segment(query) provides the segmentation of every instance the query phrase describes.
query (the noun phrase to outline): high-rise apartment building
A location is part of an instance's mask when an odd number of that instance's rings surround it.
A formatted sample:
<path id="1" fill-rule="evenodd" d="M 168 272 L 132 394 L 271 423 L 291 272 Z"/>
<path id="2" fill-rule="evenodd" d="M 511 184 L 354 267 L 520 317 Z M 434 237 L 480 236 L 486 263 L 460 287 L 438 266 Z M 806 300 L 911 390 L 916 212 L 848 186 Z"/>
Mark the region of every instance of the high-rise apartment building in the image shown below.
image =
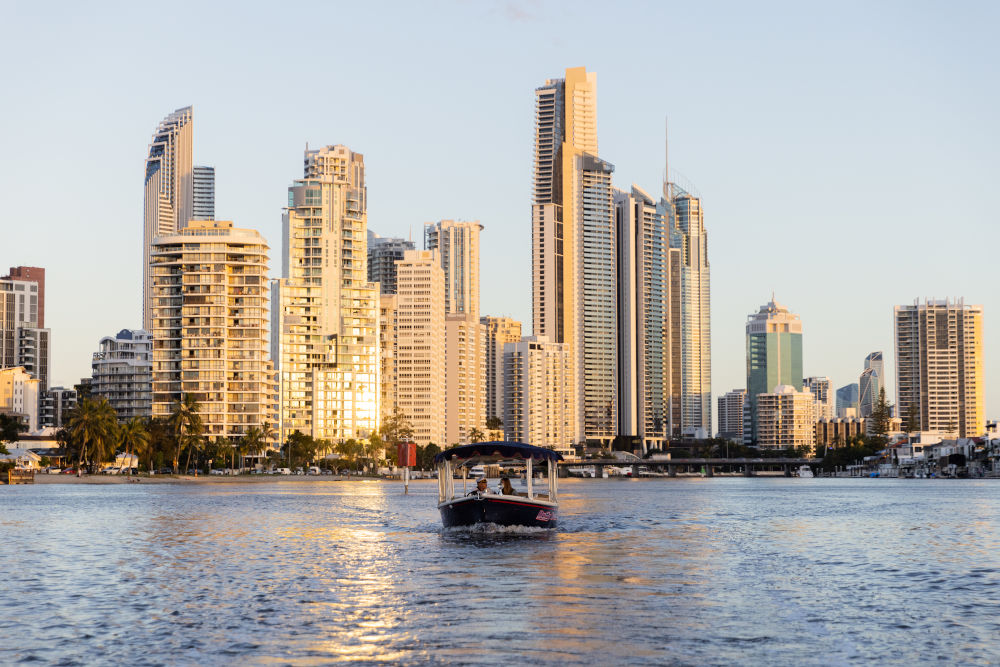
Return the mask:
<path id="1" fill-rule="evenodd" d="M 167 418 L 175 402 L 190 394 L 197 400 L 207 438 L 240 438 L 252 427 L 259 427 L 272 420 L 273 375 L 267 360 L 267 300 L 268 244 L 255 230 L 234 228 L 230 221 L 191 221 L 188 226 L 172 234 L 157 237 L 152 244 L 152 405 L 154 417 Z"/>
<path id="2" fill-rule="evenodd" d="M 778 385 L 773 391 L 757 395 L 757 447 L 761 449 L 785 449 L 791 447 L 814 447 L 815 439 L 815 398 L 808 390 L 798 391 L 792 385 Z"/>
<path id="3" fill-rule="evenodd" d="M 44 321 L 44 269 L 36 267 L 12 267 L 10 275 L 0 278 L 0 368 L 19 366 L 39 381 L 39 397 L 48 389 L 51 360 L 50 330 L 41 327 L 40 323 Z"/>
<path id="4" fill-rule="evenodd" d="M 92 396 L 103 396 L 116 411 L 119 421 L 124 422 L 136 417 L 147 418 L 152 415 L 152 363 L 153 335 L 144 330 L 123 329 L 114 336 L 103 337 L 99 343 L 99 350 L 93 354 L 91 390 Z"/>
<path id="5" fill-rule="evenodd" d="M 380 367 L 378 376 L 380 421 L 394 414 L 398 406 L 396 385 L 397 379 L 396 359 L 397 349 L 397 324 L 396 320 L 397 298 L 395 292 L 388 294 L 380 294 L 379 323 L 379 341 Z"/>
<path id="6" fill-rule="evenodd" d="M 675 433 L 688 437 L 707 437 L 711 432 L 711 329 L 710 306 L 710 267 L 708 259 L 708 246 L 701 200 L 678 185 L 667 180 L 664 185 L 660 208 L 668 224 L 670 247 L 677 252 L 677 269 L 670 268 L 679 282 L 679 290 L 675 290 L 671 297 L 678 304 L 672 308 L 680 321 L 673 327 L 678 337 L 679 357 L 674 357 L 675 375 L 679 381 L 679 421 L 674 422 Z"/>
<path id="7" fill-rule="evenodd" d="M 215 168 L 207 166 L 194 166 L 193 170 L 192 219 L 213 220 L 215 216 Z"/>
<path id="8" fill-rule="evenodd" d="M 881 351 L 877 351 L 866 356 L 864 362 L 864 369 L 859 379 L 859 415 L 863 418 L 871 417 L 875 406 L 879 399 L 880 392 L 885 386 L 883 356 Z"/>
<path id="9" fill-rule="evenodd" d="M 477 221 L 444 220 L 434 223 L 426 223 L 424 227 L 424 250 L 436 251 L 444 273 L 446 350 L 446 443 L 451 444 L 466 444 L 471 429 L 476 428 L 481 430 L 485 422 L 483 359 L 479 317 L 480 296 L 479 287 L 480 249 L 480 236 L 483 226 Z"/>
<path id="10" fill-rule="evenodd" d="M 494 417 L 503 420 L 505 411 L 505 396 L 503 368 L 503 352 L 505 344 L 519 342 L 522 336 L 522 326 L 521 322 L 505 317 L 482 316 L 479 321 L 485 328 L 483 353 L 485 369 L 485 415 L 487 419 Z"/>
<path id="11" fill-rule="evenodd" d="M 157 127 L 151 140 L 145 165 L 143 268 L 143 328 L 150 332 L 152 316 L 152 286 L 151 259 L 152 243 L 155 238 L 173 234 L 186 226 L 193 213 L 193 172 L 192 165 L 193 121 L 193 110 L 190 106 L 178 110 L 167 116 Z"/>
<path id="12" fill-rule="evenodd" d="M 550 343 L 546 337 L 531 336 L 518 341 L 504 344 L 504 379 L 506 388 L 505 413 L 503 419 L 506 440 L 524 442 L 556 450 L 565 456 L 574 454 L 577 409 L 574 398 L 571 373 L 572 360 L 567 344 Z"/>
<path id="13" fill-rule="evenodd" d="M 37 284 L 37 303 L 35 303 L 37 316 L 34 320 L 36 324 L 37 328 L 45 329 L 45 269 L 41 267 L 16 266 L 18 267 L 11 267 L 8 275 L 4 279 L 28 282 L 33 282 Z"/>
<path id="14" fill-rule="evenodd" d="M 718 437 L 735 442 L 742 442 L 747 393 L 745 389 L 735 389 L 718 398 Z"/>
<path id="15" fill-rule="evenodd" d="M 983 307 L 979 305 L 966 305 L 963 299 L 916 301 L 912 304 L 894 307 L 897 409 L 900 418 L 905 424 L 912 414 L 921 431 L 932 431 L 956 437 L 976 437 L 985 431 L 983 345 Z"/>
<path id="16" fill-rule="evenodd" d="M 395 294 L 397 290 L 396 285 L 396 262 L 402 259 L 406 251 L 415 249 L 414 242 L 405 239 L 382 237 L 369 230 L 367 234 L 368 245 L 367 252 L 368 263 L 367 268 L 369 282 L 379 283 L 380 294 Z"/>
<path id="17" fill-rule="evenodd" d="M 834 397 L 831 391 L 831 380 L 827 377 L 809 377 L 802 380 L 802 389 L 811 391 L 816 401 L 816 419 L 830 419 L 834 417 L 835 412 Z"/>
<path id="18" fill-rule="evenodd" d="M 404 259 L 397 263 L 396 348 L 396 400 L 401 412 L 413 427 L 413 441 L 421 445 L 434 443 L 444 448 L 448 445 L 446 429 L 446 365 L 445 278 L 437 250 L 406 251 Z"/>
<path id="19" fill-rule="evenodd" d="M 337 441 L 368 438 L 378 427 L 379 370 L 378 331 L 379 296 L 377 285 L 367 280 L 367 216 L 364 156 L 340 145 L 305 151 L 304 179 L 294 181 L 288 192 L 288 206 L 282 222 L 285 241 L 281 279 L 273 283 L 275 304 L 272 314 L 272 353 L 279 379 L 279 407 L 278 430 L 282 441 L 295 430 L 319 439 Z"/>
<path id="20" fill-rule="evenodd" d="M 762 394 L 774 392 L 779 385 L 788 385 L 794 387 L 802 387 L 802 324 L 798 315 L 793 314 L 772 297 L 771 301 L 760 308 L 759 312 L 749 316 L 746 325 L 746 338 L 747 388 L 749 408 L 749 428 L 743 439 L 748 444 L 759 442 L 758 431 L 759 424 L 757 404 L 757 397 Z"/>
<path id="21" fill-rule="evenodd" d="M 617 434 L 640 437 L 644 451 L 663 448 L 672 431 L 670 408 L 671 388 L 671 334 L 669 314 L 670 292 L 670 258 L 668 232 L 663 214 L 652 197 L 634 184 L 630 193 L 616 189 L 617 254 L 618 385 L 617 389 L 618 415 Z"/>
<path id="22" fill-rule="evenodd" d="M 857 417 L 857 413 L 859 394 L 859 387 L 857 383 L 853 383 L 839 388 L 836 392 L 836 417 L 840 418 Z"/>
<path id="23" fill-rule="evenodd" d="M 61 428 L 68 417 L 68 412 L 77 406 L 78 396 L 76 389 L 67 389 L 63 387 L 50 387 L 42 396 L 40 400 L 39 423 L 41 427 Z"/>

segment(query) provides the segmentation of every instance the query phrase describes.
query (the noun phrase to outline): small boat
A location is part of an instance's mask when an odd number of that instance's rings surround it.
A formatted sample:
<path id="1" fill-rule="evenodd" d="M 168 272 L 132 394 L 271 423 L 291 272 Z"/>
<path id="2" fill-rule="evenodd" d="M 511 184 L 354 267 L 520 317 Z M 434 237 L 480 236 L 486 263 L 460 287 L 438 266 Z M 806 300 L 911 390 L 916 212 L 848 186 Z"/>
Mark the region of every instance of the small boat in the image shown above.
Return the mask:
<path id="1" fill-rule="evenodd" d="M 439 489 L 439 508 L 444 528 L 490 523 L 502 526 L 522 526 L 552 528 L 556 527 L 558 507 L 556 462 L 563 458 L 555 451 L 522 443 L 493 441 L 459 446 L 437 454 L 434 459 L 438 471 Z M 471 466 L 484 462 L 511 461 L 523 461 L 526 467 L 527 492 L 504 495 L 491 490 L 481 493 L 474 488 L 466 494 L 465 488 L 456 491 L 452 471 L 459 468 L 464 474 Z M 544 479 L 535 480 L 533 468 L 534 463 L 547 465 L 547 484 L 543 487 Z M 545 489 L 539 493 L 538 487 Z"/>
<path id="2" fill-rule="evenodd" d="M 798 471 L 798 476 L 801 478 L 813 478 L 814 474 L 809 465 L 803 464 Z"/>

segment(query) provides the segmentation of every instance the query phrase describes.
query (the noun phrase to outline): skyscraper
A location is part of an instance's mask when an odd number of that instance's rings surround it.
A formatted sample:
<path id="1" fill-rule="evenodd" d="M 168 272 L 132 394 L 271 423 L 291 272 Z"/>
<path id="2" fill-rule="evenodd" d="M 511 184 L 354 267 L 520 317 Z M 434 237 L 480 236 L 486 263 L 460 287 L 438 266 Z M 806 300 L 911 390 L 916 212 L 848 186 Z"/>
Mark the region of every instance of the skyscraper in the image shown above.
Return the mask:
<path id="1" fill-rule="evenodd" d="M 859 380 L 859 416 L 865 418 L 871 417 L 874 407 L 879 399 L 880 390 L 884 387 L 884 373 L 883 356 L 881 351 L 877 351 L 866 356 L 864 362 L 864 369 Z"/>
<path id="2" fill-rule="evenodd" d="M 288 206 L 282 222 L 285 240 L 281 279 L 273 282 L 276 307 L 272 311 L 272 353 L 279 379 L 278 431 L 282 440 L 296 430 L 315 438 L 333 441 L 366 438 L 377 428 L 379 355 L 378 350 L 379 297 L 376 285 L 367 281 L 366 263 L 367 223 L 364 156 L 340 145 L 305 151 L 303 179 L 294 181 L 288 190 Z"/>
<path id="3" fill-rule="evenodd" d="M 827 377 L 809 377 L 803 379 L 802 385 L 802 389 L 810 391 L 813 395 L 817 404 L 815 413 L 816 419 L 829 419 L 833 418 L 835 414 L 833 396 L 831 392 L 831 380 Z"/>
<path id="4" fill-rule="evenodd" d="M 669 403 L 671 374 L 669 310 L 670 294 L 669 240 L 664 217 L 651 196 L 634 184 L 630 192 L 615 190 L 617 231 L 618 387 L 618 435 L 641 437 L 644 451 L 651 448 L 662 449 L 671 434 Z"/>
<path id="5" fill-rule="evenodd" d="M 479 321 L 485 328 L 483 353 L 485 365 L 485 415 L 487 419 L 494 417 L 504 420 L 505 402 L 503 355 L 505 343 L 520 342 L 522 335 L 522 326 L 521 322 L 505 317 L 482 316 Z"/>
<path id="6" fill-rule="evenodd" d="M 153 417 L 167 418 L 175 402 L 190 394 L 198 401 L 206 437 L 239 439 L 252 427 L 260 428 L 272 419 L 273 375 L 267 359 L 267 297 L 268 245 L 256 230 L 234 228 L 230 221 L 191 221 L 189 225 L 173 234 L 157 237 L 152 244 L 152 320 L 153 324 L 152 391 Z"/>
<path id="7" fill-rule="evenodd" d="M 742 442 L 745 407 L 747 393 L 745 389 L 735 389 L 718 398 L 718 437 L 735 442 Z"/>
<path id="8" fill-rule="evenodd" d="M 571 359 L 567 344 L 551 343 L 545 337 L 531 337 L 504 344 L 505 412 L 503 419 L 506 440 L 519 441 L 553 449 L 565 455 L 572 455 L 576 427 L 573 422 L 577 413 L 571 388 Z"/>
<path id="9" fill-rule="evenodd" d="M 859 387 L 857 383 L 853 383 L 839 388 L 836 392 L 836 417 L 841 418 L 856 417 L 857 413 L 859 393 Z"/>
<path id="10" fill-rule="evenodd" d="M 194 166 L 193 171 L 193 194 L 192 219 L 213 220 L 215 216 L 215 167 L 203 166 Z"/>
<path id="11" fill-rule="evenodd" d="M 445 280 L 437 250 L 414 250 L 405 252 L 404 259 L 397 263 L 396 348 L 396 397 L 400 410 L 413 427 L 413 439 L 417 444 L 426 445 L 432 442 L 444 448 L 448 445 L 446 429 L 446 379 Z"/>
<path id="12" fill-rule="evenodd" d="M 18 267 L 11 267 L 7 279 L 37 283 L 37 311 L 36 326 L 39 328 L 45 328 L 45 269 L 41 267 L 16 266 Z"/>
<path id="13" fill-rule="evenodd" d="M 426 223 L 424 229 L 424 249 L 434 251 L 440 260 L 444 276 L 446 348 L 446 440 L 447 444 L 466 443 L 472 427 L 481 429 L 485 421 L 483 362 L 482 350 L 484 343 L 480 336 L 479 307 L 479 278 L 480 236 L 483 226 L 477 221 L 461 221 L 443 220 L 436 223 Z"/>
<path id="14" fill-rule="evenodd" d="M 406 250 L 414 250 L 414 242 L 399 238 L 382 237 L 369 230 L 367 238 L 368 242 L 367 254 L 368 280 L 379 284 L 380 294 L 395 294 L 397 290 L 396 285 L 396 262 L 402 259 Z"/>
<path id="15" fill-rule="evenodd" d="M 44 269 L 36 267 L 13 267 L 9 276 L 0 278 L 0 368 L 18 366 L 39 381 L 38 390 L 39 397 L 43 396 L 48 387 L 51 362 L 50 330 L 39 326 L 44 319 Z"/>
<path id="16" fill-rule="evenodd" d="M 605 354 L 614 354 L 614 281 L 612 245 L 606 246 L 601 257 L 597 249 L 589 248 L 590 267 L 584 268 L 585 243 L 613 237 L 614 233 L 609 163 L 599 160 L 596 124 L 596 75 L 580 67 L 567 69 L 563 79 L 551 79 L 536 90 L 532 214 L 532 294 L 533 334 L 557 343 L 567 343 L 574 358 L 573 377 L 579 414 L 576 439 L 593 438 L 609 442 L 616 418 L 613 396 L 616 373 L 613 364 L 609 368 Z M 585 339 L 581 329 L 590 316 L 579 309 L 594 305 L 592 328 L 606 329 L 609 323 L 607 309 L 611 308 L 610 330 L 597 335 L 600 340 L 587 341 L 595 356 L 580 348 Z M 600 276 L 590 290 L 610 290 L 610 300 L 599 296 L 594 304 L 585 304 L 586 274 Z M 595 376 L 599 366 L 608 372 L 604 379 Z M 612 345 L 598 352 L 597 345 L 607 345 L 609 336 Z M 589 379 L 583 365 L 584 359 L 591 370 Z"/>
<path id="17" fill-rule="evenodd" d="M 897 402 L 899 416 L 905 425 L 912 415 L 920 430 L 937 432 L 958 437 L 973 437 L 981 435 L 985 429 L 983 347 L 983 307 L 979 305 L 966 305 L 963 300 L 928 300 L 922 303 L 915 299 L 914 304 L 894 307 Z"/>
<path id="18" fill-rule="evenodd" d="M 143 268 L 143 329 L 151 331 L 152 311 L 151 249 L 154 238 L 175 233 L 186 226 L 193 213 L 193 180 L 192 157 L 193 109 L 189 106 L 175 111 L 164 119 L 156 129 L 149 147 L 145 170 Z"/>
<path id="19" fill-rule="evenodd" d="M 668 179 L 664 184 L 664 195 L 659 206 L 668 223 L 670 247 L 677 251 L 679 289 L 671 296 L 679 304 L 671 309 L 679 316 L 679 326 L 674 325 L 674 331 L 679 337 L 675 343 L 679 348 L 679 358 L 675 357 L 675 377 L 679 376 L 679 422 L 674 423 L 675 433 L 686 436 L 708 437 L 711 432 L 711 329 L 710 306 L 710 268 L 708 260 L 707 235 L 704 224 L 701 200 Z"/>
<path id="20" fill-rule="evenodd" d="M 772 297 L 771 301 L 760 308 L 759 312 L 749 316 L 746 325 L 746 338 L 747 388 L 750 418 L 748 431 L 744 436 L 744 442 L 751 444 L 757 442 L 759 425 L 758 421 L 757 398 L 760 394 L 771 393 L 780 385 L 802 387 L 802 325 L 800 319 Z"/>

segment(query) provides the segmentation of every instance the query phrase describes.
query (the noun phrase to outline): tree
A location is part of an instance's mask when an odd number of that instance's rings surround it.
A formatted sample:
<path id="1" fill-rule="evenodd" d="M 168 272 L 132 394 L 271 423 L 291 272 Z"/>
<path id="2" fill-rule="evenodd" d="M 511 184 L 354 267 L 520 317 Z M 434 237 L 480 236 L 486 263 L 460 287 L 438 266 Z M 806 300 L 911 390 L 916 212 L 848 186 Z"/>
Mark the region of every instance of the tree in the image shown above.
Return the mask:
<path id="1" fill-rule="evenodd" d="M 0 446 L 5 442 L 13 442 L 18 440 L 19 434 L 27 430 L 27 426 L 22 420 L 15 416 L 6 414 L 0 414 Z"/>
<path id="2" fill-rule="evenodd" d="M 266 447 L 264 434 L 264 430 L 255 426 L 251 426 L 243 437 L 243 449 L 245 455 L 250 455 L 257 457 L 263 452 Z M 265 423 L 265 428 L 270 426 Z"/>
<path id="3" fill-rule="evenodd" d="M 418 448 L 418 466 L 422 469 L 430 469 L 434 467 L 434 457 L 442 451 L 440 447 L 434 443 L 430 443 L 422 448 Z"/>
<path id="4" fill-rule="evenodd" d="M 108 460 L 114 454 L 114 446 L 118 433 L 117 414 L 104 397 L 83 399 L 72 411 L 67 421 L 68 448 L 76 454 L 78 467 L 83 466 L 85 462 L 90 465 Z"/>
<path id="5" fill-rule="evenodd" d="M 485 437 L 484 433 L 477 427 L 473 427 L 469 432 L 468 436 L 469 442 L 475 444 L 483 441 Z"/>
<path id="6" fill-rule="evenodd" d="M 178 474 L 179 460 L 183 448 L 188 446 L 188 464 L 190 460 L 190 448 L 199 446 L 198 436 L 203 432 L 203 424 L 200 415 L 200 406 L 193 394 L 188 393 L 183 395 L 183 398 L 174 402 L 171 413 L 168 419 L 174 441 L 173 458 L 173 468 L 174 474 Z"/>
<path id="7" fill-rule="evenodd" d="M 916 403 L 911 403 L 907 411 L 906 422 L 906 432 L 911 433 L 920 430 L 919 410 Z"/>
<path id="8" fill-rule="evenodd" d="M 878 399 L 873 407 L 871 416 L 872 424 L 871 432 L 876 437 L 881 439 L 882 445 L 886 442 L 890 427 L 891 411 L 892 405 L 887 402 L 884 388 L 880 388 Z"/>
<path id="9" fill-rule="evenodd" d="M 409 441 L 413 435 L 413 428 L 397 405 L 392 415 L 387 416 L 383 421 L 379 431 L 381 437 L 386 447 L 394 451 L 400 442 Z"/>
<path id="10" fill-rule="evenodd" d="M 311 463 L 316 454 L 317 444 L 313 437 L 302 433 L 296 429 L 288 438 L 285 444 L 285 454 L 290 466 L 294 466 Z M 359 449 L 361 445 L 352 440 Z"/>
<path id="11" fill-rule="evenodd" d="M 149 450 L 151 439 L 150 433 L 144 420 L 138 417 L 134 417 L 120 427 L 120 436 L 122 445 L 128 462 L 129 474 L 131 474 L 131 455 L 135 454 L 139 458 Z"/>

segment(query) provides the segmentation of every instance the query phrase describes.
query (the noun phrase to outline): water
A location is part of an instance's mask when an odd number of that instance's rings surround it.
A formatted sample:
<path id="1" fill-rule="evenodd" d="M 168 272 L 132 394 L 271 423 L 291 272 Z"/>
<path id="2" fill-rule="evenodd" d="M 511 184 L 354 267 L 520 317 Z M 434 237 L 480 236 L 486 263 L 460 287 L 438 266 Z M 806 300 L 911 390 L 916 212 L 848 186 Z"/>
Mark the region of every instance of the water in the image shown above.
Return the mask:
<path id="1" fill-rule="evenodd" d="M 414 482 L 405 497 L 399 483 L 310 480 L 231 484 L 47 485 L 0 487 L 0 664 L 391 664 L 813 664 L 1000 663 L 1000 542 L 998 538 L 999 481 L 775 479 L 716 478 L 679 480 L 567 480 L 561 487 L 561 524 L 556 531 L 443 532 L 436 509 L 436 482 Z"/>

